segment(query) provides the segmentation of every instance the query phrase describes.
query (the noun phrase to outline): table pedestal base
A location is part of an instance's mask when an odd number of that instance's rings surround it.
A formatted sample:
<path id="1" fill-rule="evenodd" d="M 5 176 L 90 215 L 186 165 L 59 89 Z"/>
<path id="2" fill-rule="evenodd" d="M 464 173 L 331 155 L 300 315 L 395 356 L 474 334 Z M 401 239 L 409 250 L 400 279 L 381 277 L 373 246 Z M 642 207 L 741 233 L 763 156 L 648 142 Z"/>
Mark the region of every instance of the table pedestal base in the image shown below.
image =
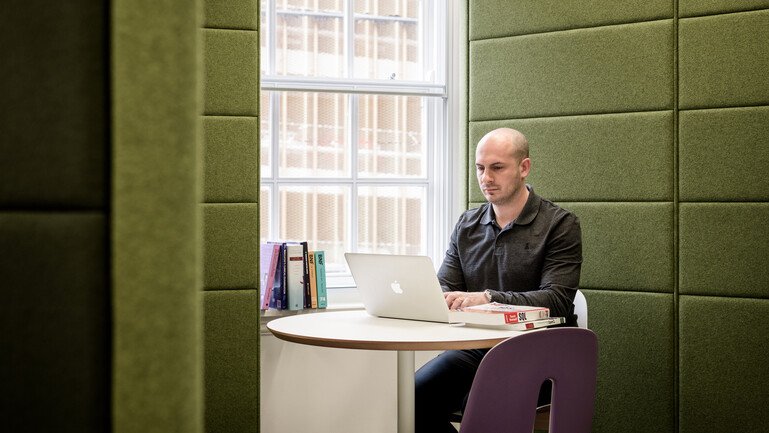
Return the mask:
<path id="1" fill-rule="evenodd" d="M 398 433 L 415 433 L 415 356 L 414 351 L 401 350 L 397 352 L 397 371 L 398 417 Z"/>

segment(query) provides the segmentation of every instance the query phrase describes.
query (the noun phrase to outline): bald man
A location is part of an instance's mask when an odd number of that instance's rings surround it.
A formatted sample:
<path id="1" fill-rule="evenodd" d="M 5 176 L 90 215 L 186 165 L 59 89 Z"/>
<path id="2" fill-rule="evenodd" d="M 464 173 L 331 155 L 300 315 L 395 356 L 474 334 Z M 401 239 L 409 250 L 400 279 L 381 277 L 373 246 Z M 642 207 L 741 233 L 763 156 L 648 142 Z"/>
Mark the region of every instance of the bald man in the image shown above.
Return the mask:
<path id="1" fill-rule="evenodd" d="M 552 316 L 564 316 L 571 327 L 576 324 L 573 302 L 579 282 L 582 259 L 581 248 L 581 232 L 578 218 L 572 213 L 537 195 L 525 181 L 531 170 L 528 141 L 521 132 L 509 128 L 500 128 L 489 132 L 479 141 L 475 156 L 476 174 L 479 186 L 487 202 L 477 208 L 464 212 L 455 226 L 446 255 L 438 274 L 447 304 L 451 310 L 491 302 L 549 307 Z M 465 350 L 461 351 L 446 351 L 419 369 L 416 375 L 416 432 L 457 432 L 449 422 L 450 414 L 463 408 L 478 365 L 488 350 Z M 540 404 L 549 403 L 550 387 L 547 381 L 540 395 Z"/>

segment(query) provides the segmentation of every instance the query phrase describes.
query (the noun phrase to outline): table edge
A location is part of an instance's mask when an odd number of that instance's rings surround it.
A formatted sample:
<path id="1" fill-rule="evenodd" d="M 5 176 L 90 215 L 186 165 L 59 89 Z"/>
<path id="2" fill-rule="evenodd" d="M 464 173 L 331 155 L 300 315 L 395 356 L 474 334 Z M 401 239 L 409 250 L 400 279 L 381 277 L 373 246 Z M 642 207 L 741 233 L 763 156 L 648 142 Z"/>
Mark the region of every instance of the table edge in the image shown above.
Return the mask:
<path id="1" fill-rule="evenodd" d="M 273 329 L 269 329 L 273 335 L 282 340 L 307 345 L 335 348 L 372 350 L 391 350 L 395 351 L 402 350 L 418 351 L 437 350 L 450 350 L 481 349 L 490 348 L 511 337 L 505 336 L 482 339 L 459 341 L 399 341 L 395 342 L 391 341 L 382 341 L 356 340 L 310 337 L 281 332 Z"/>

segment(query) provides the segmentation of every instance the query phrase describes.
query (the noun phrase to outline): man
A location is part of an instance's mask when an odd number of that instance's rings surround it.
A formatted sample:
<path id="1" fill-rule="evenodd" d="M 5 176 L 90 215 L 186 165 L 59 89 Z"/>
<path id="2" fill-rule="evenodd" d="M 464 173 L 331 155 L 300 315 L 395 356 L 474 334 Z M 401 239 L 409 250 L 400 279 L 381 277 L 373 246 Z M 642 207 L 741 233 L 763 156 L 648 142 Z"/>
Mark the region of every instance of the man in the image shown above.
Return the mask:
<path id="1" fill-rule="evenodd" d="M 479 141 L 476 153 L 476 174 L 480 188 L 488 203 L 463 213 L 456 225 L 443 263 L 438 273 L 448 307 L 454 309 L 491 302 L 549 307 L 552 316 L 564 316 L 571 325 L 577 324 L 573 312 L 573 300 L 578 287 L 582 260 L 580 224 L 575 215 L 540 197 L 525 182 L 531 168 L 527 140 L 523 134 L 511 128 L 499 128 L 488 133 Z M 457 432 L 449 422 L 450 414 L 463 408 L 478 365 L 487 350 L 445 351 L 421 368 L 416 375 L 416 429 L 418 433 L 437 432 Z M 549 402 L 550 387 L 548 381 L 540 396 L 540 404 Z"/>

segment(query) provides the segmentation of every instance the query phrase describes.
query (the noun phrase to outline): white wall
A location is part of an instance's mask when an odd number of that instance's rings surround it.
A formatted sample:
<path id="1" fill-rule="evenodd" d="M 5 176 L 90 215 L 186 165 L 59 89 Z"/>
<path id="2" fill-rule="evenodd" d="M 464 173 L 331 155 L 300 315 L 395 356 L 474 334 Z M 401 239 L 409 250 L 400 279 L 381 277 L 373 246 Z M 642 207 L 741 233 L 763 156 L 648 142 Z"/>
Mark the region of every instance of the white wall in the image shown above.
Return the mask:
<path id="1" fill-rule="evenodd" d="M 262 333 L 260 353 L 261 366 L 260 431 L 264 433 L 296 433 L 301 432 L 324 433 L 364 432 L 369 433 L 392 433 L 397 430 L 396 377 L 397 361 L 395 351 L 373 351 L 327 348 L 301 345 L 280 340 L 268 333 Z M 416 362 L 417 368 L 440 352 L 416 352 Z"/>

